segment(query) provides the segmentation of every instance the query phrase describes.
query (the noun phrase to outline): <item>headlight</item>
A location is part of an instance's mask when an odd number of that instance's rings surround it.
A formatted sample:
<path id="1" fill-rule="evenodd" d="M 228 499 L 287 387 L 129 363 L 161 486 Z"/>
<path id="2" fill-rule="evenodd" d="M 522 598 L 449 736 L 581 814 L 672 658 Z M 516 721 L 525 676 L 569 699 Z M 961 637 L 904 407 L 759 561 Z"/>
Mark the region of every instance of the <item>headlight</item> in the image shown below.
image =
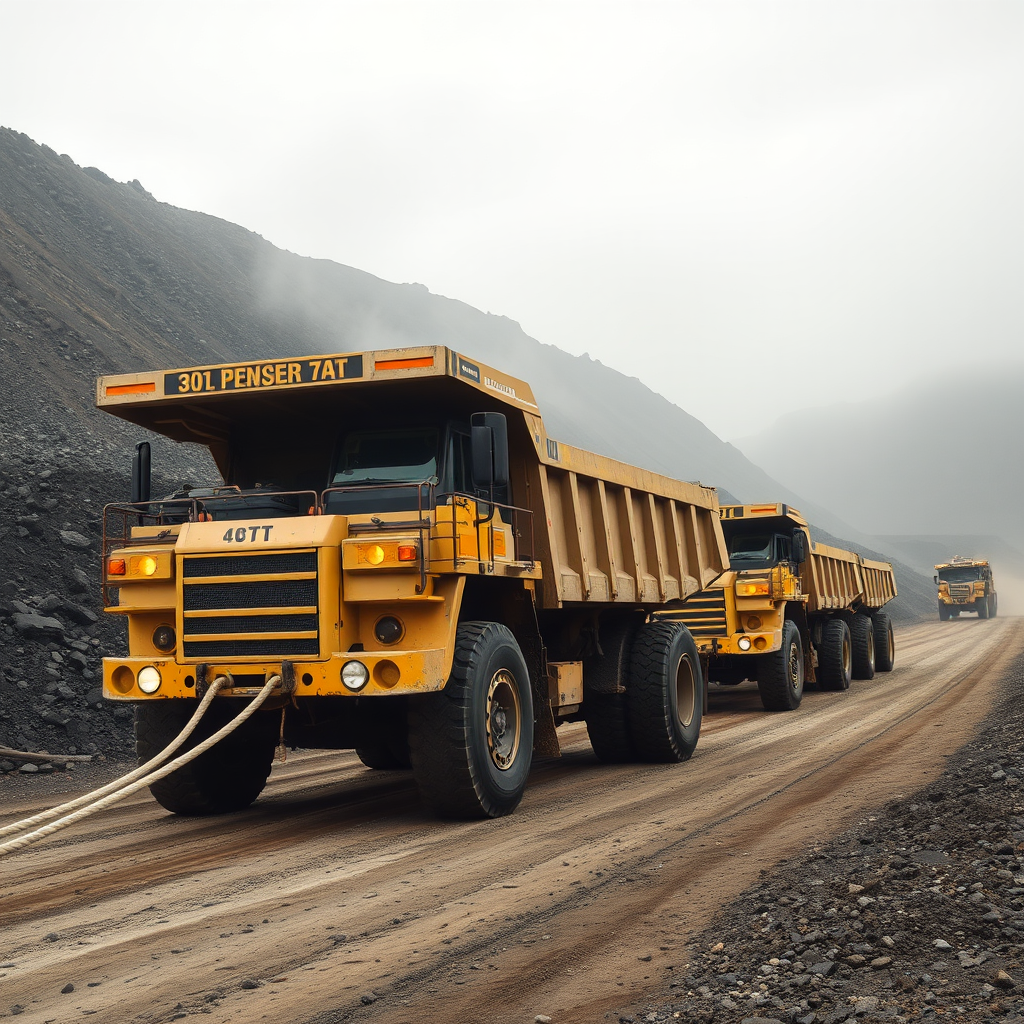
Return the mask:
<path id="1" fill-rule="evenodd" d="M 137 679 L 137 685 L 145 694 L 152 694 L 156 692 L 161 684 L 161 676 L 157 668 L 150 666 L 146 666 L 139 671 Z"/>
<path id="2" fill-rule="evenodd" d="M 176 637 L 174 629 L 170 625 L 162 624 L 155 629 L 152 638 L 152 642 L 157 649 L 165 653 L 173 650 L 176 643 Z"/>
<path id="3" fill-rule="evenodd" d="M 402 622 L 394 616 L 383 616 L 374 624 L 374 634 L 379 643 L 386 645 L 391 645 L 399 641 L 404 634 L 404 628 Z"/>
<path id="4" fill-rule="evenodd" d="M 344 686 L 355 693 L 365 687 L 369 680 L 369 673 L 365 665 L 357 661 L 348 661 L 341 668 L 341 680 Z"/>
<path id="5" fill-rule="evenodd" d="M 743 636 L 737 641 L 737 645 L 741 651 L 749 651 L 751 647 L 751 641 L 749 637 Z"/>

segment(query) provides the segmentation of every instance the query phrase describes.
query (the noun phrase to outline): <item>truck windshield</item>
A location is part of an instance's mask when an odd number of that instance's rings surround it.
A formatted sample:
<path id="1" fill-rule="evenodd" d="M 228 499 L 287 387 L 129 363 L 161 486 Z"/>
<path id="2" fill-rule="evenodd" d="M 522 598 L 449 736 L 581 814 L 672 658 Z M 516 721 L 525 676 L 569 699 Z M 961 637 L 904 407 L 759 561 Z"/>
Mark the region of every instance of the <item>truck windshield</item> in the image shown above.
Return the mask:
<path id="1" fill-rule="evenodd" d="M 434 429 L 408 429 L 404 430 L 379 430 L 354 432 L 346 436 L 342 444 L 331 486 L 366 485 L 403 482 L 423 482 L 436 483 L 438 472 L 438 431 Z"/>
<path id="2" fill-rule="evenodd" d="M 939 574 L 940 579 L 952 583 L 972 582 L 982 578 L 980 567 L 967 567 L 959 567 L 941 570 Z"/>
<path id="3" fill-rule="evenodd" d="M 774 534 L 749 534 L 733 536 L 728 541 L 728 549 L 731 561 L 740 561 L 749 562 L 753 561 L 768 562 L 773 560 Z"/>

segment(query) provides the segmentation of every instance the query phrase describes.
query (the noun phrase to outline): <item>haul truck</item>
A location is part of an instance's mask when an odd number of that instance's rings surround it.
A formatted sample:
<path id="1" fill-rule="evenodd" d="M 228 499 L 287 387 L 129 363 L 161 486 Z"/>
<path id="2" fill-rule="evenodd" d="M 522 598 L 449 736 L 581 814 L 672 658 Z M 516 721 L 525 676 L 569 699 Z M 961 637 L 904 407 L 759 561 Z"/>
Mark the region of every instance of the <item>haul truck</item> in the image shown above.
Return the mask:
<path id="1" fill-rule="evenodd" d="M 728 564 L 715 489 L 668 478 L 575 448 L 549 437 L 528 385 L 444 347 L 422 347 L 107 376 L 98 380 L 98 406 L 160 435 L 207 444 L 224 482 L 154 500 L 149 493 L 149 444 L 139 443 L 133 465 L 133 500 L 104 509 L 104 592 L 107 611 L 126 618 L 129 656 L 104 658 L 104 696 L 135 703 L 137 754 L 147 760 L 174 737 L 216 679 L 220 687 L 190 744 L 227 722 L 241 702 L 281 676 L 266 704 L 242 727 L 150 789 L 165 808 L 184 814 L 224 812 L 249 805 L 264 788 L 278 742 L 306 748 L 354 749 L 370 768 L 411 768 L 426 803 L 444 817 L 496 816 L 511 812 L 521 800 L 533 752 L 558 755 L 557 725 L 584 719 L 597 757 L 607 761 L 683 762 L 696 748 L 705 690 L 695 643 L 682 623 L 653 621 L 650 613 L 708 587 Z"/>
<path id="2" fill-rule="evenodd" d="M 934 580 L 938 587 L 938 610 L 940 622 L 958 617 L 963 612 L 976 612 L 980 619 L 995 617 L 999 608 L 992 570 L 987 560 L 956 556 L 949 562 L 935 565 L 936 574 Z"/>
<path id="3" fill-rule="evenodd" d="M 800 705 L 805 682 L 817 682 L 825 690 L 846 690 L 852 678 L 871 679 L 877 671 L 891 671 L 895 659 L 892 623 L 882 607 L 898 593 L 891 564 L 865 559 L 858 554 L 811 541 L 807 522 L 797 510 L 785 504 L 722 505 L 721 512 L 731 568 L 713 586 L 688 599 L 681 608 L 664 614 L 687 625 L 705 662 L 707 678 L 729 686 L 747 679 L 757 682 L 763 706 L 768 711 L 792 711 Z"/>

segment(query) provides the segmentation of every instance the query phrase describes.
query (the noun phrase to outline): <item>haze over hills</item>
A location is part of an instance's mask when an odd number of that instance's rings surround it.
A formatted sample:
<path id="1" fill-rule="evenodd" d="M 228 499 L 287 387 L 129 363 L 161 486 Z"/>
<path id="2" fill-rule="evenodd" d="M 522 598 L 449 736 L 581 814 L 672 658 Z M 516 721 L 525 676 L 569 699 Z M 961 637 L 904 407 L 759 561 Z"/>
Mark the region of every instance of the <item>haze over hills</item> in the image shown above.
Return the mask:
<path id="1" fill-rule="evenodd" d="M 668 475 L 718 485 L 724 500 L 782 500 L 797 505 L 815 525 L 836 536 L 863 542 L 864 535 L 827 509 L 777 481 L 694 418 L 641 383 L 586 357 L 576 357 L 527 336 L 515 322 L 431 293 L 421 284 L 393 284 L 352 268 L 281 251 L 256 234 L 216 218 L 159 203 L 138 181 L 120 185 L 96 168 L 85 168 L 16 132 L 0 128 L 0 374 L 12 384 L 0 420 L 5 435 L 26 444 L 61 438 L 71 458 L 88 451 L 88 465 L 103 473 L 125 474 L 130 446 L 143 432 L 93 408 L 95 378 L 98 374 L 226 361 L 416 344 L 443 344 L 530 381 L 552 436 Z M 183 451 L 166 442 L 154 446 L 154 465 L 175 482 L 213 477 L 212 467 L 201 448 Z"/>
<path id="2" fill-rule="evenodd" d="M 788 487 L 829 508 L 840 508 L 881 546 L 926 574 L 935 563 L 957 554 L 990 557 L 1006 598 L 1013 590 L 1013 605 L 1001 599 L 1003 610 L 1024 613 L 1024 538 L 1020 510 L 1024 505 L 1024 474 L 1020 469 L 1024 455 L 1024 364 L 976 370 L 957 379 L 925 380 L 915 388 L 885 398 L 833 405 L 784 417 L 766 431 L 735 442 L 745 454 Z"/>

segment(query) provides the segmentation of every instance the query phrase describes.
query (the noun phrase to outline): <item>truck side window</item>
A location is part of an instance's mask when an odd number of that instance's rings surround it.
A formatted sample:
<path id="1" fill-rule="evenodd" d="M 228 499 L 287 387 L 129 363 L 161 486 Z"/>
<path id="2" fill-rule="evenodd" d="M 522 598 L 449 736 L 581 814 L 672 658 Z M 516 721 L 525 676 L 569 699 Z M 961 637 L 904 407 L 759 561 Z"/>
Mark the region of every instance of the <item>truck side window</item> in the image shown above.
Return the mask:
<path id="1" fill-rule="evenodd" d="M 781 534 L 776 536 L 776 560 L 779 562 L 788 561 L 792 561 L 792 546 L 791 537 Z"/>

